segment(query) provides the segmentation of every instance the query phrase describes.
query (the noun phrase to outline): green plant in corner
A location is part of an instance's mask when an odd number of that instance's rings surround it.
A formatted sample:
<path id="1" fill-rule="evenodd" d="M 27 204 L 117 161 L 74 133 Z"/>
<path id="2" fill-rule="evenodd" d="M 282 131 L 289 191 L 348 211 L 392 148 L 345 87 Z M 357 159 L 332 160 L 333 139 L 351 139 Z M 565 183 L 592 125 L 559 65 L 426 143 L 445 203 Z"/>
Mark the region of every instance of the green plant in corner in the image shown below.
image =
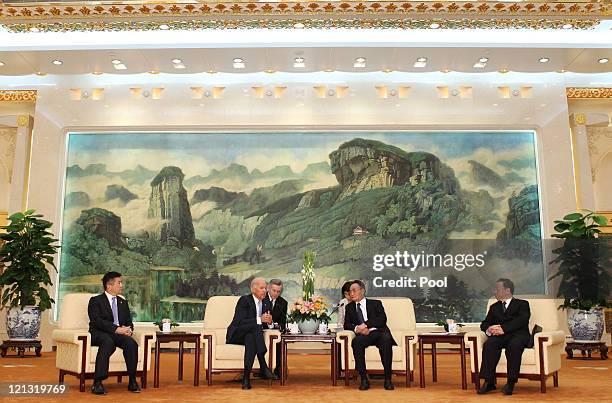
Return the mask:
<path id="1" fill-rule="evenodd" d="M 607 300 L 610 294 L 610 275 L 606 267 L 610 264 L 610 251 L 606 244 L 606 239 L 598 237 L 602 230 L 598 228 L 607 224 L 606 218 L 584 209 L 584 213 L 578 212 L 566 215 L 562 220 L 556 220 L 554 229 L 557 233 L 552 235 L 553 237 L 563 239 L 563 245 L 552 252 L 558 256 L 549 264 L 559 264 L 558 271 L 548 279 L 551 280 L 557 277 L 561 277 L 557 297 L 564 297 L 564 302 L 559 308 L 573 308 L 587 311 L 594 307 L 605 307 L 610 305 Z"/>
<path id="2" fill-rule="evenodd" d="M 0 249 L 0 286 L 3 290 L 0 299 L 0 306 L 4 308 L 36 306 L 42 311 L 50 309 L 54 301 L 49 295 L 45 287 L 52 285 L 47 264 L 54 268 L 57 273 L 54 261 L 54 255 L 59 246 L 53 243 L 58 242 L 49 230 L 53 223 L 42 219 L 40 214 L 35 214 L 35 210 L 30 210 L 23 212 L 19 212 L 9 216 L 10 223 L 1 229 L 7 232 L 0 234 L 0 239 L 3 243 Z"/>

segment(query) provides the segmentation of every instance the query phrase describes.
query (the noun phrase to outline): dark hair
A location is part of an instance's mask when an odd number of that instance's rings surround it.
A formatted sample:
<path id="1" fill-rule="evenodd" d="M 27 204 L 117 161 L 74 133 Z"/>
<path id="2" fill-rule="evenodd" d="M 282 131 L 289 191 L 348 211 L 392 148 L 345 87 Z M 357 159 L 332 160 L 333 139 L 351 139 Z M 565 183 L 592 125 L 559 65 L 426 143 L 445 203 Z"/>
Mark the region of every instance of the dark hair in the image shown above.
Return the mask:
<path id="1" fill-rule="evenodd" d="M 271 279 L 268 283 L 272 285 L 283 286 L 283 284 L 282 280 L 278 279 L 274 278 L 276 279 Z"/>
<path id="2" fill-rule="evenodd" d="M 350 282 L 349 289 L 353 284 L 357 284 L 361 287 L 360 288 L 365 290 L 365 283 L 363 281 L 359 280 L 354 280 Z"/>
<path id="3" fill-rule="evenodd" d="M 502 283 L 504 288 L 509 289 L 510 289 L 511 293 L 514 294 L 514 283 L 509 279 L 505 278 L 501 278 L 496 281 L 496 282 L 500 282 Z"/>
<path id="4" fill-rule="evenodd" d="M 352 283 L 352 281 L 347 281 L 342 285 L 341 292 L 342 295 L 341 296 L 343 299 L 345 296 L 345 292 L 346 294 L 349 290 Z"/>
<path id="5" fill-rule="evenodd" d="M 104 290 L 106 290 L 106 285 L 114 279 L 123 276 L 119 273 L 114 271 L 110 271 L 110 272 L 105 273 L 102 279 L 102 282 Z"/>

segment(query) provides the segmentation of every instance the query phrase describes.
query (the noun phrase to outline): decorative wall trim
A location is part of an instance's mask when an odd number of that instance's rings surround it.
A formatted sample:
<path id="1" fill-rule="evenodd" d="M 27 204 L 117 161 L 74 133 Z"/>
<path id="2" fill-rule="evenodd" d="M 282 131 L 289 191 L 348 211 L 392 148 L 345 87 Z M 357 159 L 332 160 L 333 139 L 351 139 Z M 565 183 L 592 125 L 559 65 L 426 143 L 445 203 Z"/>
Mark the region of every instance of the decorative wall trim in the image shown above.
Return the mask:
<path id="1" fill-rule="evenodd" d="M 567 87 L 566 90 L 566 95 L 568 99 L 612 99 L 612 88 L 591 88 L 571 87 Z"/>
<path id="2" fill-rule="evenodd" d="M 346 1 L 277 2 L 221 1 L 206 2 L 171 0 L 167 2 L 118 1 L 51 3 L 4 3 L 0 2 L 0 23 L 13 32 L 135 30 L 175 29 L 216 29 L 307 28 L 330 29 L 337 28 L 418 29 L 429 28 L 432 23 L 442 28 L 463 29 L 480 28 L 497 29 L 520 28 L 543 29 L 564 29 L 563 25 L 572 24 L 572 29 L 589 29 L 597 25 L 601 19 L 612 19 L 611 5 L 607 2 L 580 0 L 571 3 L 539 0 L 527 2 L 477 1 L 381 1 Z"/>
<path id="3" fill-rule="evenodd" d="M 30 102 L 35 103 L 37 98 L 37 90 L 0 90 L 0 102 L 4 101 L 5 102 Z"/>

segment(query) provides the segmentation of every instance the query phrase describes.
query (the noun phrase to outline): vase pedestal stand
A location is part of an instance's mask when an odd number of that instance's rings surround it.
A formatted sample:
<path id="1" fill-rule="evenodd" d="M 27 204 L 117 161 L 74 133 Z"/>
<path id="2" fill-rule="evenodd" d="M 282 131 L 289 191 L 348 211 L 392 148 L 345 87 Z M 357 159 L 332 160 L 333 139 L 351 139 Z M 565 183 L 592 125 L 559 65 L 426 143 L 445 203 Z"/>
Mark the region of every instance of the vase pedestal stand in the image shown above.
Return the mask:
<path id="1" fill-rule="evenodd" d="M 17 357 L 23 358 L 27 357 L 25 354 L 26 349 L 34 349 L 36 358 L 41 356 L 42 345 L 40 340 L 5 340 L 0 347 L 0 353 L 1 357 L 7 356 L 7 351 L 10 349 L 17 351 Z"/>

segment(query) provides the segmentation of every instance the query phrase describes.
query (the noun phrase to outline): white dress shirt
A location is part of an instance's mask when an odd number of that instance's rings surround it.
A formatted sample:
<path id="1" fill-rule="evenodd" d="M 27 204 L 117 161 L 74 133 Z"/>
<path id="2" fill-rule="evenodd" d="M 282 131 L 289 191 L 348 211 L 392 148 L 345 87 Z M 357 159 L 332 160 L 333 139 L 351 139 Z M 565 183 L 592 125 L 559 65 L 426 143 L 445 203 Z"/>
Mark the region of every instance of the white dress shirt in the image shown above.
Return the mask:
<path id="1" fill-rule="evenodd" d="M 260 325 L 262 324 L 260 313 L 261 314 L 264 312 L 258 312 L 258 304 L 261 303 L 262 307 L 262 311 L 263 309 L 263 301 L 255 297 L 255 295 L 252 295 L 253 299 L 255 303 L 256 311 L 256 316 L 257 324 Z"/>
<path id="2" fill-rule="evenodd" d="M 367 322 L 368 318 L 368 316 L 366 306 L 366 299 L 365 297 L 360 301 L 356 302 L 356 304 L 358 303 L 362 313 L 364 321 L 364 323 Z M 376 328 L 369 328 L 369 330 L 376 330 Z M 356 330 L 357 327 L 356 326 L 354 330 Z"/>

